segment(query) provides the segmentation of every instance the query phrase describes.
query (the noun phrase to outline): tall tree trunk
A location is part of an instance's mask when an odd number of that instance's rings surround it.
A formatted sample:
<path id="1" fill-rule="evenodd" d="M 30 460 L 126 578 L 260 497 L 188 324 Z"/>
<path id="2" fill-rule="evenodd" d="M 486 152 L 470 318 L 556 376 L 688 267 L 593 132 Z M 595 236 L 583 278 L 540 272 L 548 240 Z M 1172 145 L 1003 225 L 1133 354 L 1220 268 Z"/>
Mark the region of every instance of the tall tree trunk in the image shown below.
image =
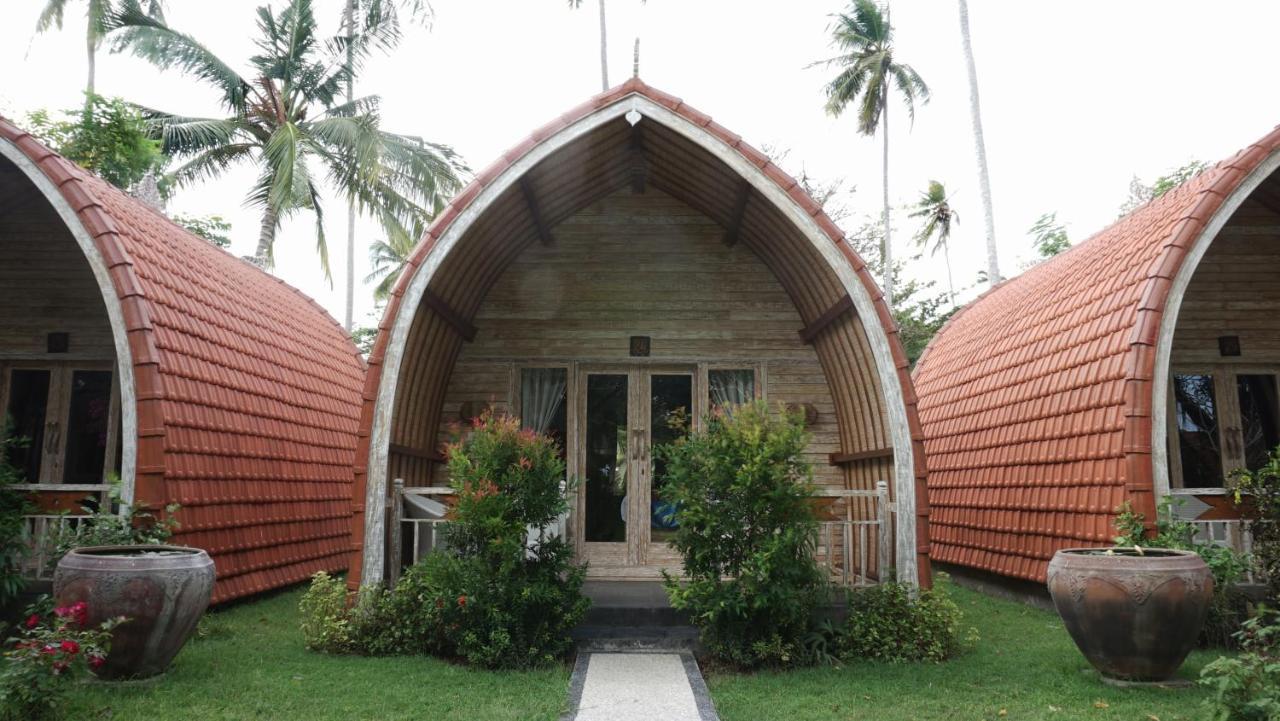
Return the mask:
<path id="1" fill-rule="evenodd" d="M 946 266 L 949 294 L 952 307 L 956 305 L 956 296 L 952 273 L 952 268 L 949 256 L 949 245 L 944 241 L 942 244 L 942 249 L 944 253 L 944 262 Z"/>
<path id="2" fill-rule="evenodd" d="M 346 276 L 344 327 L 349 334 L 353 328 L 355 277 L 355 207 L 353 198 L 348 198 L 347 212 Z M 347 47 L 347 61 L 349 68 L 353 61 L 350 38 L 355 36 L 354 18 L 355 4 L 356 0 L 346 0 L 344 15 L 344 21 L 349 37 Z M 354 99 L 353 79 L 349 74 L 346 87 L 346 99 L 349 104 Z"/>
<path id="3" fill-rule="evenodd" d="M 272 266 L 270 258 L 278 224 L 279 217 L 276 210 L 268 205 L 263 212 L 261 223 L 259 240 L 255 254 L 255 259 L 261 268 L 267 269 Z"/>
<path id="4" fill-rule="evenodd" d="M 970 107 L 979 177 L 981 199 L 983 204 L 988 266 L 988 283 L 993 286 L 1001 280 L 994 226 L 993 207 L 985 145 L 981 119 L 980 104 L 975 62 L 972 48 L 968 16 L 967 0 L 958 0 L 962 43 L 965 56 L 970 93 Z"/>
<path id="5" fill-rule="evenodd" d="M 881 118 L 883 134 L 882 182 L 883 192 L 883 232 L 884 292 L 887 303 L 891 311 L 894 303 L 893 272 L 893 253 L 891 237 L 889 176 L 889 117 L 887 83 L 884 87 L 882 99 L 883 105 Z"/>
<path id="6" fill-rule="evenodd" d="M 598 0 L 599 10 L 600 51 L 601 73 L 602 91 L 607 91 L 609 87 L 607 60 L 607 41 L 605 0 Z"/>
<path id="7" fill-rule="evenodd" d="M 91 29 L 87 31 L 86 40 L 87 62 L 87 79 L 85 91 L 85 108 L 88 109 L 92 98 L 96 91 L 96 60 L 97 38 L 95 33 Z"/>

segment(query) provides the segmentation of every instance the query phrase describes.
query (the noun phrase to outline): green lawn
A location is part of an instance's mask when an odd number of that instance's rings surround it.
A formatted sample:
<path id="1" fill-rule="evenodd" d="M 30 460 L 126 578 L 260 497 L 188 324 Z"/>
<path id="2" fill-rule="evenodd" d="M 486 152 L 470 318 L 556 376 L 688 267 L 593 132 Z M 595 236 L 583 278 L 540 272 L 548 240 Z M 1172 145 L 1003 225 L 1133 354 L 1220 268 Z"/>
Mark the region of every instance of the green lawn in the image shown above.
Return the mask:
<path id="1" fill-rule="evenodd" d="M 87 684 L 77 688 L 67 718 L 79 721 L 186 720 L 215 721 L 253 719 L 314 721 L 376 719 L 421 719 L 466 721 L 556 719 L 564 710 L 570 671 L 568 667 L 525 673 L 495 673 L 471 670 L 428 658 L 379 658 L 331 657 L 305 651 L 298 627 L 297 606 L 301 591 L 291 591 L 208 615 L 202 625 L 205 635 L 187 644 L 168 674 L 158 680 L 127 685 Z"/>
<path id="2" fill-rule="evenodd" d="M 852 720 L 899 721 L 937 719 L 964 721 L 1078 720 L 1170 721 L 1208 718 L 1201 702 L 1205 694 L 1198 688 L 1172 690 L 1116 689 L 1103 685 L 1075 647 L 1056 615 L 955 587 L 953 595 L 966 614 L 965 623 L 977 629 L 981 639 L 970 652 L 942 665 L 853 664 L 845 667 L 747 675 L 709 673 L 708 684 L 723 721 L 848 721 Z M 1196 651 L 1180 672 L 1186 678 L 1197 678 L 1200 668 L 1218 654 Z"/>
<path id="3" fill-rule="evenodd" d="M 308 721 L 376 719 L 416 719 L 482 721 L 556 719 L 565 709 L 569 668 L 523 673 L 495 673 L 472 670 L 427 658 L 330 657 L 305 651 L 297 626 L 297 590 L 210 614 L 202 625 L 205 635 L 192 641 L 162 679 L 128 685 L 88 684 L 77 687 L 68 718 L 80 721 L 270 719 Z M 1103 686 L 1071 643 L 1056 615 L 958 588 L 953 593 L 982 639 L 967 654 L 942 665 L 856 664 L 844 667 L 749 675 L 708 673 L 709 685 L 723 721 L 881 721 L 937 719 L 1017 721 L 1022 719 L 1160 721 L 1204 718 L 1201 690 L 1122 690 Z M 1182 671 L 1191 679 L 1214 654 L 1196 653 Z"/>

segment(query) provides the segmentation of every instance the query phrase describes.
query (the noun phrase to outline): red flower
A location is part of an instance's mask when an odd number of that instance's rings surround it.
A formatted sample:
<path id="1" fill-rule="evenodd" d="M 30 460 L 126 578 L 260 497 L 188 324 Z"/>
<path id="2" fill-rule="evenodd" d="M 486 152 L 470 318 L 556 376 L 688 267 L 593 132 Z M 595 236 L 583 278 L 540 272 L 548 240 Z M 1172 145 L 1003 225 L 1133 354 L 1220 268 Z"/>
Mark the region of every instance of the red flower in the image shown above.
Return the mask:
<path id="1" fill-rule="evenodd" d="M 105 657 L 98 655 L 92 655 L 88 657 L 88 664 L 91 669 L 96 670 L 103 666 L 105 663 Z"/>
<path id="2" fill-rule="evenodd" d="M 38 625 L 40 621 L 40 617 L 35 614 L 31 614 L 26 620 L 25 624 L 26 628 L 30 629 L 34 628 Z"/>
<path id="3" fill-rule="evenodd" d="M 47 644 L 41 649 L 41 653 L 49 655 L 57 654 L 58 647 L 51 644 Z"/>
<path id="4" fill-rule="evenodd" d="M 60 647 L 63 652 L 74 655 L 80 651 L 80 646 L 75 640 L 65 640 L 61 642 Z"/>
<path id="5" fill-rule="evenodd" d="M 468 598 L 464 595 L 460 595 L 457 600 L 458 605 L 461 607 L 465 607 Z"/>
<path id="6" fill-rule="evenodd" d="M 65 661 L 55 661 L 52 665 L 53 673 L 56 675 L 60 674 L 66 670 L 70 665 Z"/>
<path id="7" fill-rule="evenodd" d="M 527 470 L 531 469 L 533 464 L 527 457 L 522 456 L 519 460 L 519 465 L 522 469 Z"/>
<path id="8" fill-rule="evenodd" d="M 437 609 L 439 609 L 443 608 L 444 603 L 443 599 L 439 598 L 437 598 L 435 602 L 435 605 Z"/>

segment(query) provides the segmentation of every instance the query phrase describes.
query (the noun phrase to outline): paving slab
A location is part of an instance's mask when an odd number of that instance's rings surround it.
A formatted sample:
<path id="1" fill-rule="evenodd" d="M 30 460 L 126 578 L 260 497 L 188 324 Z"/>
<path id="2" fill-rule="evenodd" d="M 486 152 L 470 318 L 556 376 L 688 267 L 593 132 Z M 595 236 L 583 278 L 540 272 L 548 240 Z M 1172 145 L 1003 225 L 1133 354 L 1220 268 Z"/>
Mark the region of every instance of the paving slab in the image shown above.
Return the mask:
<path id="1" fill-rule="evenodd" d="M 662 653 L 580 653 L 571 684 L 570 712 L 564 719 L 576 721 L 718 721 L 695 659 L 690 654 Z"/>

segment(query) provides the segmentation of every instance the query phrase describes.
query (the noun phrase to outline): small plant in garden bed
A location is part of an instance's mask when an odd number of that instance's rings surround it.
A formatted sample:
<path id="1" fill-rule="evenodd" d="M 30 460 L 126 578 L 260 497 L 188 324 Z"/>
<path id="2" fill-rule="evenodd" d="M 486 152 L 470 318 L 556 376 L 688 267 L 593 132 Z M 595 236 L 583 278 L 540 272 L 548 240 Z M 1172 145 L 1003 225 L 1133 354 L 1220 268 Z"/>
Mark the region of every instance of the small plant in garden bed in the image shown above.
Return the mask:
<path id="1" fill-rule="evenodd" d="M 108 501 L 103 507 L 82 506 L 83 513 L 90 516 L 74 527 L 60 525 L 59 530 L 48 542 L 53 549 L 48 566 L 52 570 L 66 553 L 73 549 L 96 546 L 137 545 L 165 544 L 179 526 L 176 515 L 180 508 L 180 504 L 168 504 L 160 516 L 123 502 L 123 485 L 119 477 L 112 477 L 110 487 Z"/>
<path id="2" fill-rule="evenodd" d="M 704 430 L 656 450 L 666 463 L 663 496 L 677 511 L 678 528 L 671 543 L 682 556 L 686 580 L 664 575 L 672 607 L 686 611 L 699 629 L 704 644 L 717 661 L 743 668 L 792 666 L 812 662 L 814 654 L 806 650 L 806 640 L 812 628 L 814 614 L 827 589 L 827 576 L 814 558 L 818 528 L 813 501 L 812 469 L 801 457 L 808 442 L 801 413 L 772 413 L 765 402 L 754 402 L 708 416 Z"/>
<path id="3" fill-rule="evenodd" d="M 89 608 L 81 602 L 68 607 L 58 608 L 49 613 L 42 613 L 33 607 L 13 638 L 8 639 L 0 673 L 0 721 L 33 721 L 58 715 L 69 683 L 104 664 L 108 652 L 112 628 L 126 620 L 122 618 L 106 621 L 96 628 L 86 628 Z"/>
<path id="4" fill-rule="evenodd" d="M 893 662 L 940 662 L 952 657 L 977 639 L 977 632 L 973 628 L 965 632 L 961 625 L 962 615 L 960 608 L 950 597 L 945 574 L 939 574 L 939 584 L 914 596 L 912 590 L 902 584 L 891 582 L 853 591 L 849 597 L 847 622 L 838 630 L 837 646 L 841 660 L 866 659 Z"/>
<path id="5" fill-rule="evenodd" d="M 1280 718 L 1280 614 L 1263 609 L 1258 615 L 1244 623 L 1237 635 L 1241 652 L 1237 657 L 1222 657 L 1212 662 L 1202 670 L 1200 684 L 1211 690 L 1212 695 L 1206 702 L 1214 721 L 1273 721 Z"/>
<path id="6" fill-rule="evenodd" d="M 22 559 L 27 552 L 27 546 L 23 536 L 25 527 L 24 516 L 32 510 L 27 493 L 13 488 L 15 484 L 24 483 L 26 479 L 20 470 L 9 461 L 10 451 L 28 446 L 29 439 L 12 436 L 12 423 L 6 416 L 0 426 L 0 609 L 16 598 L 25 586 L 21 567 Z"/>
<path id="7" fill-rule="evenodd" d="M 572 645 L 568 633 L 582 619 L 590 602 L 581 593 L 586 569 L 571 563 L 571 547 L 549 529 L 566 510 L 564 464 L 557 446 L 551 438 L 520 428 L 518 420 L 486 413 L 475 420 L 469 436 L 447 448 L 449 476 L 458 499 L 445 530 L 447 550 L 432 553 L 404 574 L 392 590 L 366 589 L 350 611 L 344 609 L 340 582 L 319 574 L 303 601 L 303 630 L 309 647 L 321 651 L 376 654 L 429 654 L 463 658 L 470 664 L 491 668 L 529 668 L 548 664 L 564 657 Z"/>
<path id="8" fill-rule="evenodd" d="M 1280 446 L 1270 454 L 1267 464 L 1255 471 L 1238 470 L 1233 475 L 1232 491 L 1234 503 L 1249 510 L 1248 530 L 1253 540 L 1253 553 L 1267 585 L 1267 593 L 1271 604 L 1280 605 Z"/>

